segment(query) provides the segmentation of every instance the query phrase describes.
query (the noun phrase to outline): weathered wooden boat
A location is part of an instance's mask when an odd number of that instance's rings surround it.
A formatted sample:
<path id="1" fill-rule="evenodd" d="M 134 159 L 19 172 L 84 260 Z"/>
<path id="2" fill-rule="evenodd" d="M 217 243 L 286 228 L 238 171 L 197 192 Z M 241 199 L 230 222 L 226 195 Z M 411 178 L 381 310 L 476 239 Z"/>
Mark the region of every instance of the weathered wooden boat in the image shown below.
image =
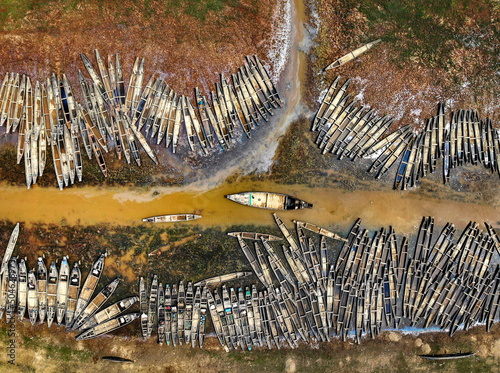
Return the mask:
<path id="1" fill-rule="evenodd" d="M 222 326 L 220 317 L 217 308 L 214 298 L 211 292 L 207 288 L 207 297 L 208 307 L 217 337 L 219 340 L 219 342 L 222 346 L 227 348 L 226 344 L 225 346 L 224 336 L 222 332 Z M 217 290 L 214 291 L 217 293 Z"/>
<path id="2" fill-rule="evenodd" d="M 142 219 L 143 222 L 152 222 L 156 223 L 171 222 L 180 222 L 193 220 L 198 219 L 202 217 L 201 215 L 191 214 L 175 214 L 171 215 L 162 215 L 150 217 Z"/>
<path id="3" fill-rule="evenodd" d="M 140 299 L 135 296 L 133 297 L 125 298 L 111 305 L 103 310 L 98 312 L 94 315 L 87 319 L 80 328 L 82 330 L 86 330 L 92 328 L 96 325 L 103 323 L 113 318 L 114 318 L 128 309 Z"/>
<path id="4" fill-rule="evenodd" d="M 243 192 L 224 196 L 228 199 L 243 205 L 274 210 L 292 210 L 306 208 L 311 208 L 313 205 L 309 203 L 288 195 L 268 192 Z"/>
<path id="5" fill-rule="evenodd" d="M 104 261 L 107 253 L 103 253 L 96 261 L 91 268 L 81 289 L 81 291 L 77 301 L 75 311 L 74 318 L 75 322 L 80 315 L 86 307 L 88 303 L 94 292 L 100 278 L 104 267 Z"/>
<path id="6" fill-rule="evenodd" d="M 18 270 L 18 289 L 17 304 L 19 320 L 22 322 L 26 311 L 27 305 L 28 276 L 28 272 L 26 266 L 25 260 L 21 259 L 19 263 Z"/>
<path id="7" fill-rule="evenodd" d="M 243 278 L 252 275 L 252 272 L 234 272 L 236 273 L 225 274 L 227 275 L 218 276 L 206 279 L 205 279 L 194 284 L 194 286 L 208 286 L 216 284 L 220 284 L 237 279 Z"/>
<path id="8" fill-rule="evenodd" d="M 192 282 L 188 282 L 186 292 L 185 300 L 186 308 L 185 306 L 184 325 L 183 324 L 184 332 L 184 340 L 186 344 L 189 344 L 191 337 L 192 326 L 193 310 L 193 303 L 194 299 L 193 288 Z"/>
<path id="9" fill-rule="evenodd" d="M 199 331 L 198 338 L 198 344 L 200 348 L 203 348 L 206 330 L 207 311 L 208 303 L 207 295 L 209 291 L 207 287 L 203 287 L 202 291 L 200 307 Z"/>
<path id="10" fill-rule="evenodd" d="M 178 341 L 178 307 L 177 309 L 178 302 L 178 298 L 177 285 L 173 283 L 171 295 L 172 309 L 171 331 L 172 341 L 174 347 L 177 345 Z"/>
<path id="11" fill-rule="evenodd" d="M 175 104 L 176 112 L 175 110 L 175 115 L 173 131 L 172 138 L 172 152 L 175 154 L 178 145 L 182 119 L 183 110 L 182 107 L 182 101 L 184 101 L 180 98 L 177 98 L 176 93 L 174 96 L 173 102 L 173 106 L 175 102 Z"/>
<path id="12" fill-rule="evenodd" d="M 7 274 L 8 272 L 8 264 L 9 262 L 17 241 L 19 234 L 20 223 L 16 223 L 16 225 L 13 230 L 9 239 L 6 250 L 4 254 L 0 269 L 0 274 Z"/>
<path id="13" fill-rule="evenodd" d="M 140 277 L 139 286 L 139 297 L 140 319 L 142 336 L 147 339 L 148 312 L 148 303 L 147 292 L 145 282 L 143 277 Z"/>
<path id="14" fill-rule="evenodd" d="M 338 235 L 337 234 L 326 229 L 307 222 L 292 220 L 297 226 L 301 226 L 301 227 L 310 231 L 326 237 L 345 242 L 348 240 Z"/>
<path id="15" fill-rule="evenodd" d="M 184 320 L 185 318 L 186 304 L 185 287 L 183 281 L 181 280 L 178 287 L 177 309 L 178 313 L 177 322 L 177 329 L 178 341 L 181 346 L 184 339 Z"/>
<path id="16" fill-rule="evenodd" d="M 27 307 L 28 311 L 29 319 L 32 325 L 36 323 L 38 315 L 38 291 L 36 277 L 33 268 L 28 274 L 28 279 L 27 302 Z"/>
<path id="17" fill-rule="evenodd" d="M 169 283 L 165 285 L 164 295 L 165 299 L 164 303 L 165 315 L 165 335 L 164 339 L 169 346 L 172 338 L 172 296 L 170 287 Z"/>
<path id="18" fill-rule="evenodd" d="M 129 324 L 139 317 L 139 313 L 133 313 L 124 315 L 97 325 L 94 327 L 85 331 L 76 337 L 77 342 L 78 341 L 97 337 L 103 334 L 108 333 Z"/>
<path id="19" fill-rule="evenodd" d="M 147 331 L 146 338 L 149 338 L 151 336 L 153 329 L 156 324 L 158 297 L 158 278 L 155 273 L 152 280 L 149 293 L 149 299 L 147 315 L 148 316 L 147 323 Z"/>
<path id="20" fill-rule="evenodd" d="M 325 71 L 338 67 L 354 59 L 363 53 L 367 51 L 373 47 L 381 41 L 381 38 L 376 40 L 368 43 L 343 56 L 330 64 L 325 68 Z"/>
<path id="21" fill-rule="evenodd" d="M 240 236 L 244 239 L 259 241 L 263 238 L 268 241 L 279 241 L 283 239 L 281 238 L 273 235 L 260 233 L 252 232 L 230 232 L 226 234 L 233 237 L 237 237 Z"/>
<path id="22" fill-rule="evenodd" d="M 165 338 L 165 297 L 164 288 L 161 282 L 158 287 L 158 305 L 157 310 L 158 340 L 159 345 L 163 345 Z"/>
<path id="23" fill-rule="evenodd" d="M 81 282 L 81 273 L 78 262 L 75 262 L 71 271 L 69 280 L 69 284 L 67 300 L 67 304 L 65 316 L 65 320 L 66 328 L 69 329 L 74 321 L 74 316 L 80 288 Z"/>
<path id="24" fill-rule="evenodd" d="M 43 258 L 39 256 L 37 263 L 37 272 L 36 272 L 38 291 L 38 312 L 40 320 L 43 324 L 47 313 L 47 269 Z"/>
<path id="25" fill-rule="evenodd" d="M 61 262 L 59 273 L 59 277 L 57 290 L 56 307 L 56 314 L 57 324 L 61 325 L 62 322 L 66 313 L 68 299 L 69 281 L 70 268 L 67 259 L 69 257 L 64 256 Z"/>
<path id="26" fill-rule="evenodd" d="M 50 327 L 56 315 L 56 301 L 57 297 L 58 275 L 58 271 L 54 260 L 50 265 L 48 273 L 47 290 L 47 319 L 48 327 Z"/>
<path id="27" fill-rule="evenodd" d="M 199 330 L 199 326 L 201 310 L 201 289 L 197 286 L 194 297 L 194 301 L 192 311 L 192 320 L 190 333 L 191 333 L 190 337 L 191 343 L 192 348 L 194 348 L 198 339 Z"/>
<path id="28" fill-rule="evenodd" d="M 6 298 L 6 320 L 7 324 L 13 320 L 14 320 L 14 313 L 16 306 L 17 302 L 17 298 L 18 276 L 19 270 L 18 266 L 17 257 L 15 257 L 10 259 L 8 269 L 8 284 Z"/>
<path id="29" fill-rule="evenodd" d="M 84 310 L 76 317 L 74 322 L 73 329 L 80 329 L 83 324 L 88 321 L 89 318 L 96 313 L 103 304 L 109 299 L 116 289 L 120 280 L 121 279 L 117 278 L 107 285 L 89 302 Z"/>

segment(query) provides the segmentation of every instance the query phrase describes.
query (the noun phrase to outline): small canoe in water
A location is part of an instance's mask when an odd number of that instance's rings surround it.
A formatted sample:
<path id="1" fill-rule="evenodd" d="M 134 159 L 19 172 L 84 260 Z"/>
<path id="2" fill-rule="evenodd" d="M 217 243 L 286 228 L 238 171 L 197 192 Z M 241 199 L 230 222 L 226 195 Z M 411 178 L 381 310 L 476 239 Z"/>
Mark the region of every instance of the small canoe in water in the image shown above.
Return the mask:
<path id="1" fill-rule="evenodd" d="M 152 222 L 156 223 L 167 222 L 179 222 L 193 220 L 198 219 L 202 217 L 201 215 L 189 214 L 176 214 L 174 215 L 164 215 L 156 216 L 145 218 L 144 217 L 143 222 Z"/>
<path id="2" fill-rule="evenodd" d="M 260 208 L 275 210 L 293 210 L 313 207 L 313 205 L 309 203 L 288 195 L 268 192 L 243 192 L 241 193 L 226 195 L 225 197 L 233 201 L 243 205 Z"/>

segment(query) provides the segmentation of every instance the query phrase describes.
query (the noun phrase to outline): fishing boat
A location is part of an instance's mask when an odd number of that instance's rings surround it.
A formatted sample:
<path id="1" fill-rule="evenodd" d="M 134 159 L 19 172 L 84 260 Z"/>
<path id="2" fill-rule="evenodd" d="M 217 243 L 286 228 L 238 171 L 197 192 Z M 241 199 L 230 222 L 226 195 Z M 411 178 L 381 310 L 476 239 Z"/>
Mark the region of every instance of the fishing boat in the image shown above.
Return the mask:
<path id="1" fill-rule="evenodd" d="M 173 215 L 162 215 L 145 218 L 141 221 L 146 222 L 162 223 L 165 222 L 180 222 L 193 220 L 198 219 L 202 217 L 201 215 L 191 214 L 175 214 Z"/>
<path id="2" fill-rule="evenodd" d="M 263 238 L 268 241 L 279 241 L 283 239 L 281 238 L 273 235 L 261 233 L 251 232 L 230 232 L 226 234 L 233 237 L 237 237 L 239 236 L 244 239 L 259 241 Z"/>
<path id="3" fill-rule="evenodd" d="M 57 290 L 56 306 L 57 312 L 57 324 L 61 325 L 62 322 L 66 313 L 68 297 L 69 281 L 69 273 L 70 271 L 68 261 L 67 262 L 68 257 L 64 256 L 61 262 L 61 266 L 59 272 L 59 280 Z"/>
<path id="4" fill-rule="evenodd" d="M 201 312 L 201 291 L 200 287 L 197 287 L 195 293 L 194 297 L 194 301 L 192 311 L 192 320 L 190 334 L 191 332 L 191 347 L 194 348 L 198 339 L 199 327 Z"/>
<path id="5" fill-rule="evenodd" d="M 184 327 L 184 340 L 186 344 L 189 344 L 191 336 L 192 327 L 193 313 L 193 303 L 194 299 L 193 288 L 192 282 L 188 282 L 186 292 L 185 300 L 186 308 L 185 306 Z"/>
<path id="6" fill-rule="evenodd" d="M 22 322 L 26 311 L 27 303 L 28 278 L 28 272 L 26 266 L 25 260 L 21 258 L 18 269 L 19 270 L 18 281 L 18 292 L 17 303 L 19 320 Z"/>
<path id="7" fill-rule="evenodd" d="M 291 210 L 307 208 L 311 208 L 313 205 L 309 203 L 288 195 L 268 192 L 255 192 L 243 192 L 234 194 L 226 195 L 226 198 L 240 204 L 253 207 L 275 210 Z"/>
<path id="8" fill-rule="evenodd" d="M 207 297 L 208 289 L 207 287 L 203 287 L 202 291 L 200 307 L 200 314 L 199 325 L 198 340 L 199 348 L 203 348 L 206 330 L 207 311 L 208 305 L 208 299 Z"/>
<path id="9" fill-rule="evenodd" d="M 148 313 L 148 305 L 147 292 L 145 282 L 143 277 L 140 277 L 139 286 L 139 297 L 140 319 L 142 336 L 145 338 L 147 337 Z"/>
<path id="10" fill-rule="evenodd" d="M 94 327 L 85 331 L 76 337 L 77 341 L 94 338 L 106 333 L 108 333 L 129 324 L 139 317 L 139 313 L 132 313 L 130 314 L 124 315 L 97 325 Z"/>
<path id="11" fill-rule="evenodd" d="M 247 277 L 253 274 L 251 273 L 253 272 L 234 272 L 236 273 L 231 273 L 226 275 L 218 276 L 210 278 L 205 279 L 194 284 L 194 286 L 208 286 L 216 284 L 222 284 L 222 283 L 230 281 Z"/>
<path id="12" fill-rule="evenodd" d="M 58 272 L 55 261 L 53 261 L 49 268 L 47 286 L 47 319 L 48 327 L 51 326 L 56 314 L 56 302 L 57 296 L 58 276 Z"/>
<path id="13" fill-rule="evenodd" d="M 38 291 L 38 312 L 40 320 L 43 324 L 47 313 L 47 271 L 46 266 L 42 257 L 39 257 L 37 263 L 37 272 L 36 272 Z"/>
<path id="14" fill-rule="evenodd" d="M 17 223 L 12 232 L 5 252 L 4 255 L 0 269 L 0 275 L 1 275 L 8 272 L 8 264 L 9 262 L 17 241 L 19 234 L 20 223 Z"/>
<path id="15" fill-rule="evenodd" d="M 35 325 L 38 315 L 38 296 L 37 283 L 35 273 L 33 269 L 28 273 L 28 279 L 27 302 L 27 307 L 28 311 L 29 319 L 32 325 Z"/>
<path id="16" fill-rule="evenodd" d="M 156 323 L 157 310 L 158 296 L 158 279 L 157 275 L 154 275 L 153 278 L 150 289 L 150 293 L 148 307 L 148 311 L 147 334 L 147 339 L 151 336 L 153 329 Z"/>
<path id="17" fill-rule="evenodd" d="M 66 328 L 69 329 L 74 321 L 74 316 L 80 288 L 81 282 L 81 273 L 78 262 L 75 262 L 71 271 L 70 275 L 66 309 L 65 318 Z"/>
<path id="18" fill-rule="evenodd" d="M 104 266 L 104 260 L 106 256 L 106 253 L 102 253 L 96 261 L 91 268 L 89 273 L 81 289 L 81 291 L 77 301 L 75 310 L 74 319 L 75 320 L 77 319 L 86 307 L 95 290 L 101 276 Z"/>
<path id="19" fill-rule="evenodd" d="M 164 344 L 165 338 L 165 297 L 164 288 L 161 282 L 158 287 L 158 305 L 157 310 L 158 338 L 158 342 L 160 346 Z"/>
<path id="20" fill-rule="evenodd" d="M 368 43 L 343 56 L 330 64 L 324 69 L 326 71 L 340 66 L 354 59 L 363 53 L 367 51 L 372 48 L 382 40 L 378 39 L 376 40 Z"/>
<path id="21" fill-rule="evenodd" d="M 13 257 L 9 262 L 8 271 L 8 289 L 6 297 L 6 320 L 7 324 L 11 322 L 14 318 L 14 314 L 17 302 L 17 295 L 19 267 L 18 266 L 17 257 Z"/>
<path id="22" fill-rule="evenodd" d="M 172 337 L 172 297 L 170 286 L 169 284 L 166 284 L 165 287 L 164 295 L 165 299 L 164 303 L 165 313 L 165 338 L 167 345 L 171 345 L 170 344 Z"/>

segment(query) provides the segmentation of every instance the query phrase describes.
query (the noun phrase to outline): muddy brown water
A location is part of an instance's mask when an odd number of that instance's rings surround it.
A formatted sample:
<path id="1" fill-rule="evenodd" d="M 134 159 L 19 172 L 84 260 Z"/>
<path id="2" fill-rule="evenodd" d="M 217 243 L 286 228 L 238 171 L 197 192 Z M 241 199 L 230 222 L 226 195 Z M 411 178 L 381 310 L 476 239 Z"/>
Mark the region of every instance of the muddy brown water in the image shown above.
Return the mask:
<path id="1" fill-rule="evenodd" d="M 155 215 L 197 212 L 204 218 L 187 223 L 205 226 L 220 226 L 225 227 L 236 224 L 274 225 L 272 211 L 244 206 L 225 199 L 224 195 L 245 191 L 269 191 L 289 194 L 314 204 L 312 209 L 289 211 L 276 211 L 289 227 L 292 219 L 303 220 L 323 226 L 341 229 L 348 228 L 359 216 L 367 228 L 373 229 L 391 225 L 401 234 L 415 234 L 422 217 L 430 215 L 436 217 L 436 225 L 443 225 L 448 221 L 454 223 L 458 229 L 463 229 L 471 219 L 480 223 L 486 221 L 496 226 L 499 216 L 498 208 L 491 206 L 421 197 L 412 192 L 378 191 L 350 191 L 328 188 L 312 188 L 301 185 L 285 185 L 269 182 L 239 181 L 230 183 L 226 182 L 210 190 L 197 190 L 193 187 L 179 188 L 157 188 L 146 191 L 128 190 L 117 188 L 102 189 L 90 187 L 67 189 L 61 192 L 56 189 L 34 187 L 29 193 L 22 187 L 3 187 L 0 196 L 0 219 L 23 222 L 27 224 L 38 222 L 58 224 L 62 223 L 89 225 L 104 223 L 119 225 L 131 225 L 142 224 L 142 218 Z"/>

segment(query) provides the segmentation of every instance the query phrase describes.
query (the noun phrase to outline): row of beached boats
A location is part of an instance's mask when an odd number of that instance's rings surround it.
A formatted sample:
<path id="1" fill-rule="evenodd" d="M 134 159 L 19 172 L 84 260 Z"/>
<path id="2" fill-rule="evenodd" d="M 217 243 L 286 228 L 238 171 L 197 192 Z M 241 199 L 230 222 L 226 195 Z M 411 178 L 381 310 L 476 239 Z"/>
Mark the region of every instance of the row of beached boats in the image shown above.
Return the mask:
<path id="1" fill-rule="evenodd" d="M 138 301 L 138 297 L 130 297 L 119 301 L 102 310 L 99 310 L 113 294 L 119 283 L 119 279 L 115 279 L 105 286 L 97 295 L 93 296 L 103 271 L 106 254 L 101 254 L 92 266 L 83 284 L 79 263 L 75 262 L 70 270 L 68 257 L 64 256 L 59 266 L 53 260 L 47 270 L 44 258 L 39 256 L 37 263 L 37 269 L 28 270 L 26 260 L 11 256 L 19 233 L 19 224 L 17 224 L 10 238 L 2 263 L 0 285 L 0 320 L 5 312 L 7 323 L 15 322 L 16 312 L 21 323 L 26 315 L 33 326 L 38 322 L 42 323 L 46 320 L 49 328 L 54 321 L 59 325 L 65 325 L 67 330 L 81 330 L 81 334 L 77 336 L 77 340 L 92 338 L 111 331 L 128 324 L 138 318 L 139 314 L 135 313 L 124 315 L 120 315 Z"/>
<path id="2" fill-rule="evenodd" d="M 32 81 L 29 76 L 12 73 L 7 73 L 0 86 L 0 126 L 6 126 L 6 133 L 18 131 L 17 163 L 24 158 L 26 179 L 28 189 L 43 173 L 50 147 L 57 181 L 60 189 L 82 179 L 84 153 L 90 159 L 94 156 L 104 176 L 108 173 L 103 154 L 114 148 L 120 160 L 123 156 L 129 165 L 133 161 L 141 166 L 140 146 L 154 162 L 159 163 L 152 145 L 163 143 L 175 153 L 182 136 L 186 136 L 189 149 L 194 152 L 200 146 L 204 155 L 219 145 L 222 150 L 229 149 L 231 141 L 237 135 L 236 130 L 240 126 L 247 137 L 251 137 L 251 131 L 263 122 L 268 121 L 274 110 L 284 105 L 267 71 L 258 57 L 247 57 L 245 65 L 232 75 L 229 82 L 222 73 L 209 100 L 195 87 L 195 106 L 187 96 L 177 94 L 163 79 L 152 75 L 144 87 L 144 59 L 135 61 L 127 89 L 118 53 L 114 59 L 109 55 L 107 66 L 96 49 L 97 70 L 84 54 L 80 55 L 91 80 L 87 80 L 79 70 L 78 77 L 84 103 L 77 102 L 71 86 L 65 74 L 60 78 L 54 74 L 44 82 Z"/>
<path id="3" fill-rule="evenodd" d="M 376 178 L 382 177 L 395 164 L 397 168 L 393 189 L 406 189 L 418 185 L 420 178 L 436 171 L 437 161 L 442 157 L 443 182 L 449 182 L 451 170 L 464 164 L 481 164 L 492 172 L 500 174 L 500 137 L 490 118 L 480 119 L 476 111 L 470 110 L 461 110 L 452 113 L 450 121 L 446 121 L 444 104 L 438 104 L 437 115 L 427 120 L 425 130 L 416 134 L 408 124 L 387 135 L 387 133 L 394 120 L 386 116 L 378 117 L 372 111 L 355 105 L 355 101 L 349 99 L 350 95 L 346 93 L 350 83 L 350 78 L 339 87 L 341 77 L 337 77 L 329 88 L 313 121 L 312 130 L 319 132 L 316 141 L 323 154 L 329 152 L 337 155 L 341 159 L 345 157 L 353 159 L 368 157 L 375 159 L 367 171 L 374 173 Z"/>

